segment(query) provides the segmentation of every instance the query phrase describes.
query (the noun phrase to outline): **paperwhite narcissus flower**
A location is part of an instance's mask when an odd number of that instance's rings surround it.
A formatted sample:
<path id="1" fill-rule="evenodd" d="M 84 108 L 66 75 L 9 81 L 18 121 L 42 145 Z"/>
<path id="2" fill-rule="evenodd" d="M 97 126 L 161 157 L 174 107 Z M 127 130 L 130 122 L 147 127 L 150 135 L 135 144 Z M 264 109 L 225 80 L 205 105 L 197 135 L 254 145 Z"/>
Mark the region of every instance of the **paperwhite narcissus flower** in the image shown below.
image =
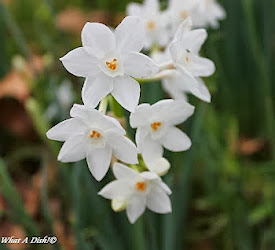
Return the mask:
<path id="1" fill-rule="evenodd" d="M 96 107 L 101 100 L 107 95 L 111 93 L 118 102 L 127 110 L 133 111 L 138 104 L 140 93 L 140 87 L 138 82 L 131 77 L 142 78 L 146 78 L 155 74 L 159 69 L 152 60 L 143 54 L 139 53 L 144 46 L 145 38 L 143 22 L 137 17 L 126 17 L 113 33 L 106 25 L 99 23 L 86 23 L 82 31 L 81 35 L 83 47 L 78 48 L 73 50 L 60 59 L 67 70 L 74 75 L 86 78 L 82 91 L 82 98 L 85 105 L 92 108 Z"/>
<path id="2" fill-rule="evenodd" d="M 222 6 L 215 0 L 200 0 L 198 7 L 195 12 L 193 16 L 193 21 L 195 26 L 198 27 L 206 27 L 209 25 L 213 28 L 218 28 L 219 26 L 219 20 L 221 20 L 225 18 L 226 17 L 226 13 Z"/>
<path id="3" fill-rule="evenodd" d="M 191 147 L 191 141 L 188 136 L 175 126 L 183 122 L 194 113 L 194 107 L 183 100 L 174 100 L 171 99 L 167 100 L 162 100 L 151 106 L 148 104 L 140 104 L 130 116 L 130 126 L 137 129 L 136 134 L 136 141 L 139 153 L 141 153 L 145 163 L 150 171 L 154 171 L 155 162 L 163 156 L 163 147 L 171 151 L 177 152 L 187 150 Z"/>
<path id="4" fill-rule="evenodd" d="M 127 14 L 131 16 L 139 16 L 144 23 L 145 31 L 145 48 L 147 49 L 151 48 L 154 43 L 160 46 L 164 46 L 168 44 L 169 40 L 168 29 L 167 24 L 168 22 L 166 12 L 161 12 L 160 7 L 159 0 L 145 0 L 143 4 L 135 3 L 130 3 L 127 7 Z"/>
<path id="5" fill-rule="evenodd" d="M 90 170 L 95 179 L 99 181 L 106 175 L 111 161 L 112 153 L 120 160 L 124 162 L 133 164 L 138 163 L 137 156 L 137 149 L 133 142 L 125 136 L 126 132 L 122 127 L 117 120 L 108 116 L 104 115 L 97 110 L 88 108 L 82 105 L 75 104 L 70 111 L 71 118 L 56 125 L 47 132 L 47 137 L 50 139 L 60 141 L 65 141 L 58 156 L 58 160 L 62 162 L 75 162 L 86 158 Z"/>
<path id="6" fill-rule="evenodd" d="M 113 167 L 113 171 L 115 176 L 117 180 L 113 181 L 105 186 L 98 194 L 102 196 L 107 199 L 116 200 L 113 205 L 114 209 L 118 211 L 121 210 L 120 207 L 126 207 L 127 216 L 130 222 L 133 223 L 144 213 L 146 207 L 154 212 L 163 214 L 171 212 L 171 203 L 168 195 L 170 195 L 171 191 L 169 187 L 163 182 L 157 174 L 150 172 L 145 172 L 139 173 L 130 168 L 116 162 Z"/>
<path id="7" fill-rule="evenodd" d="M 185 74 L 182 70 L 175 68 L 177 69 L 169 69 L 165 71 L 166 73 L 162 80 L 162 85 L 164 89 L 172 98 L 177 99 L 182 99 L 187 100 L 186 93 L 191 93 L 202 100 L 206 102 L 211 102 L 211 96 L 209 92 L 202 79 L 195 77 L 195 81 L 193 76 L 190 81 L 190 76 Z M 204 42 L 207 36 L 206 31 L 200 29 L 191 31 L 192 23 L 191 19 L 187 18 L 181 25 L 176 34 L 173 41 L 180 41 L 183 39 L 185 39 L 186 33 L 190 35 L 190 43 L 192 38 L 192 42 L 198 44 L 193 46 L 197 46 L 195 50 L 192 51 L 197 54 L 198 54 L 201 46 Z M 169 48 L 162 52 L 155 52 L 152 54 L 152 58 L 157 64 L 162 65 L 168 62 L 172 61 L 172 57 Z"/>
<path id="8" fill-rule="evenodd" d="M 198 29 L 187 31 L 186 24 L 187 20 L 186 22 L 182 23 L 177 32 L 174 41 L 170 44 L 170 48 L 169 48 L 172 60 L 176 68 L 176 70 L 180 72 L 185 82 L 188 82 L 189 86 L 193 86 L 197 89 L 196 93 L 194 90 L 190 89 L 190 93 L 191 92 L 200 98 L 206 101 L 210 101 L 208 93 L 206 93 L 204 87 L 201 92 L 202 82 L 197 78 L 202 77 L 207 77 L 211 75 L 215 72 L 215 66 L 213 62 L 209 59 L 201 57 L 198 54 L 201 48 L 207 37 L 207 33 L 205 29 Z"/>

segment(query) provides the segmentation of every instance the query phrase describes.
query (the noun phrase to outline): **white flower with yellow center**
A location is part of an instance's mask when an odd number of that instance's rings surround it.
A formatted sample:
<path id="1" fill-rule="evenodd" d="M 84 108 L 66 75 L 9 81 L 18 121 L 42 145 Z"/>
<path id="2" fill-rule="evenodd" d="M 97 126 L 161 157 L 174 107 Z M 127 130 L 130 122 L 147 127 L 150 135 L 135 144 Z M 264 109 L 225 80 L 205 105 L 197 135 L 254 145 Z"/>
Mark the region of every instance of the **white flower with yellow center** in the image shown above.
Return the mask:
<path id="1" fill-rule="evenodd" d="M 130 222 L 133 223 L 144 213 L 146 207 L 154 212 L 158 213 L 163 214 L 171 212 L 171 203 L 169 197 L 171 193 L 170 189 L 161 179 L 157 174 L 150 172 L 145 172 L 139 173 L 130 168 L 116 162 L 113 167 L 113 171 L 115 176 L 117 180 L 113 181 L 105 186 L 98 194 L 102 196 L 107 199 L 113 200 L 113 207 L 116 211 L 120 211 L 124 206 L 126 209 L 127 216 Z"/>
<path id="2" fill-rule="evenodd" d="M 145 163 L 150 171 L 154 171 L 157 162 L 162 158 L 163 152 L 163 147 L 171 151 L 178 152 L 188 150 L 191 146 L 191 141 L 187 135 L 175 126 L 183 122 L 191 116 L 194 112 L 194 107 L 183 100 L 172 100 L 170 99 L 166 100 L 162 100 L 151 106 L 148 104 L 140 104 L 130 116 L 130 126 L 137 129 L 136 134 L 136 141 L 139 153 L 141 153 Z"/>
<path id="3" fill-rule="evenodd" d="M 166 12 L 161 12 L 160 7 L 159 0 L 145 0 L 143 4 L 135 3 L 130 3 L 127 7 L 127 14 L 130 16 L 139 16 L 144 23 L 145 31 L 145 49 L 151 49 L 152 45 L 156 44 L 160 46 L 164 46 L 168 44 L 169 40 L 168 29 L 167 25 L 168 21 L 167 17 Z"/>
<path id="4" fill-rule="evenodd" d="M 86 23 L 82 31 L 81 35 L 83 47 L 78 48 L 73 50 L 60 59 L 67 70 L 74 75 L 86 78 L 82 91 L 82 98 L 85 105 L 92 108 L 96 107 L 101 100 L 107 95 L 111 93 L 118 102 L 127 110 L 133 111 L 138 104 L 140 93 L 140 87 L 138 82 L 131 77 L 146 78 L 155 74 L 158 70 L 156 64 L 148 57 L 140 53 L 145 41 L 145 35 L 143 23 L 138 17 L 126 17 L 113 33 L 106 25 L 99 23 Z"/>
<path id="5" fill-rule="evenodd" d="M 133 164 L 138 163 L 137 156 L 137 149 L 133 142 L 125 136 L 126 132 L 125 131 L 116 119 L 109 117 L 94 109 L 90 109 L 82 105 L 75 104 L 70 111 L 71 118 L 56 125 L 47 132 L 47 137 L 50 139 L 60 141 L 65 141 L 58 156 L 58 160 L 62 162 L 75 162 L 86 158 L 90 170 L 95 179 L 99 181 L 106 175 L 110 165 L 112 153 L 116 156 L 115 157 L 124 162 Z"/>

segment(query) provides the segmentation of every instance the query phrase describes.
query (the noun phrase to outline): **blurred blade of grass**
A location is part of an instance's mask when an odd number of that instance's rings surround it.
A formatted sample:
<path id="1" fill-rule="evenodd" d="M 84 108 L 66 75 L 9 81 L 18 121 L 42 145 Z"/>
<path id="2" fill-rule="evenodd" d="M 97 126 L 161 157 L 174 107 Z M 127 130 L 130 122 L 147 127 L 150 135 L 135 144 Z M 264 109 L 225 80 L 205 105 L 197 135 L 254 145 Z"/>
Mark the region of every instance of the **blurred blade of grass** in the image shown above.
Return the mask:
<path id="1" fill-rule="evenodd" d="M 25 210 L 23 202 L 10 177 L 5 164 L 3 160 L 1 158 L 0 161 L 0 188 L 4 198 L 6 199 L 11 208 L 12 218 L 14 220 L 18 223 L 22 225 L 26 231 L 28 236 L 38 236 L 39 232 L 33 220 L 26 210 Z"/>
<path id="2" fill-rule="evenodd" d="M 41 200 L 42 212 L 49 230 L 49 232 L 51 235 L 55 235 L 53 228 L 53 218 L 50 210 L 49 207 L 47 183 L 48 171 L 48 166 L 49 164 L 48 157 L 44 157 L 42 165 L 42 181 L 41 196 Z M 54 244 L 53 249 L 58 250 L 60 249 L 59 243 L 58 242 Z"/>
<path id="3" fill-rule="evenodd" d="M 19 27 L 13 18 L 7 6 L 1 1 L 0 2 L 0 17 L 2 17 L 8 29 L 11 33 L 21 53 L 27 58 L 31 57 L 30 56 L 30 52 L 27 45 L 23 34 Z"/>
<path id="4" fill-rule="evenodd" d="M 46 120 L 44 116 L 39 103 L 36 99 L 33 98 L 29 98 L 25 104 L 26 109 L 28 112 L 33 122 L 35 128 L 37 132 L 40 137 L 49 147 L 57 156 L 59 149 L 54 141 L 47 139 L 46 134 L 47 131 L 49 130 L 50 126 Z"/>
<path id="5" fill-rule="evenodd" d="M 253 15 L 253 0 L 242 0 L 243 9 L 245 14 L 246 26 L 248 30 L 248 35 L 250 43 L 252 53 L 259 72 L 259 80 L 262 84 L 258 86 L 260 86 L 259 93 L 263 93 L 263 99 L 265 111 L 266 125 L 267 134 L 270 139 L 272 143 L 272 154 L 274 160 L 275 158 L 275 136 L 274 129 L 275 131 L 274 114 L 272 96 L 272 90 L 270 78 L 269 73 L 269 67 L 267 64 L 265 56 L 261 47 L 261 42 L 256 28 L 255 19 Z"/>
<path id="6" fill-rule="evenodd" d="M 120 240 L 120 234 L 118 234 L 117 225 L 113 225 L 111 216 L 110 215 L 110 204 L 106 202 L 103 198 L 98 196 L 97 193 L 99 190 L 99 184 L 94 182 L 86 165 L 87 164 L 75 163 L 72 179 L 72 191 L 74 206 L 75 221 L 74 226 L 77 237 L 78 246 L 83 244 L 87 246 L 92 243 L 104 250 L 118 250 L 125 249 L 123 246 L 124 242 Z M 82 249 L 81 247 L 76 249 Z"/>
<path id="7" fill-rule="evenodd" d="M 204 117 L 206 110 L 207 104 L 200 103 L 196 111 L 192 127 L 191 136 L 190 136 L 193 143 L 192 148 L 187 152 L 185 152 L 185 156 L 182 163 L 182 173 L 180 177 L 176 176 L 180 180 L 177 186 L 174 187 L 172 197 L 171 195 L 173 212 L 163 217 L 163 225 L 162 232 L 163 236 L 164 236 L 162 240 L 163 250 L 180 249 L 184 249 L 183 245 L 183 241 L 184 233 L 186 229 L 186 218 L 190 196 L 193 161 L 195 157 L 196 151 L 196 145 L 199 141 L 201 127 Z"/>

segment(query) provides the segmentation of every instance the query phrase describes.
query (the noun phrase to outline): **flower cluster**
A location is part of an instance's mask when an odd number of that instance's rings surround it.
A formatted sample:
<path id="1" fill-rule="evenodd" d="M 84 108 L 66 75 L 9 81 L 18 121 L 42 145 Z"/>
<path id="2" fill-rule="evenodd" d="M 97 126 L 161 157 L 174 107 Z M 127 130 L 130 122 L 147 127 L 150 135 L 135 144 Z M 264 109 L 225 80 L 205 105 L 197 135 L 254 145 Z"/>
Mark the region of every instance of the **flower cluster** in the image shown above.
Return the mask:
<path id="1" fill-rule="evenodd" d="M 114 31 L 103 24 L 97 23 L 88 23 L 84 26 L 81 36 L 83 46 L 73 50 L 60 59 L 66 69 L 75 76 L 84 77 L 85 81 L 82 90 L 82 98 L 84 105 L 74 104 L 70 111 L 71 118 L 59 123 L 47 132 L 47 138 L 64 142 L 57 159 L 62 162 L 75 162 L 86 158 L 87 164 L 91 173 L 98 182 L 102 180 L 113 162 L 113 172 L 116 179 L 104 187 L 98 194 L 112 201 L 112 208 L 116 211 L 126 210 L 129 221 L 133 224 L 147 208 L 157 213 L 171 213 L 171 205 L 169 197 L 171 190 L 162 180 L 160 176 L 165 175 L 171 167 L 169 161 L 163 157 L 164 149 L 174 152 L 187 151 L 191 146 L 191 139 L 180 129 L 176 126 L 187 120 L 194 112 L 194 107 L 187 102 L 186 93 L 191 93 L 203 101 L 210 102 L 210 94 L 201 77 L 211 76 L 215 70 L 214 62 L 199 55 L 200 49 L 207 37 L 206 29 L 192 29 L 192 17 L 196 26 L 216 25 L 218 20 L 224 16 L 222 8 L 213 0 L 198 1 L 192 0 L 171 0 L 167 10 L 160 12 L 160 7 L 157 0 L 145 0 L 144 5 L 132 3 L 128 6 L 128 16 L 122 21 Z M 151 78 L 161 80 L 164 88 L 173 99 L 161 100 L 152 105 L 145 103 L 139 104 L 141 82 L 149 82 Z M 136 130 L 135 143 L 128 138 L 125 130 L 116 118 L 106 115 L 108 104 L 112 97 L 125 109 L 130 112 L 129 125 Z M 144 48 L 151 50 L 150 57 L 140 52 Z M 176 30 L 172 39 L 168 31 Z M 111 161 L 114 155 L 115 161 Z"/>

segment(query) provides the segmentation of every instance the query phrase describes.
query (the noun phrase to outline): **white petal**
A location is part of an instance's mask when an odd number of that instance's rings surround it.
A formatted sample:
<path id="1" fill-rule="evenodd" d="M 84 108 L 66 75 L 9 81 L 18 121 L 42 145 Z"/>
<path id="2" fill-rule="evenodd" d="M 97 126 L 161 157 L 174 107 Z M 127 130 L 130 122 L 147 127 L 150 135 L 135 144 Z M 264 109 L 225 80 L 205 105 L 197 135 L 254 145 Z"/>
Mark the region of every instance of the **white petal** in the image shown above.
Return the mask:
<path id="1" fill-rule="evenodd" d="M 90 150 L 92 151 L 87 152 L 87 156 L 86 156 L 89 169 L 97 181 L 101 181 L 106 174 L 108 170 L 110 165 L 112 152 L 110 147 L 108 146 L 105 147 L 105 148 Z"/>
<path id="2" fill-rule="evenodd" d="M 159 177 L 156 173 L 149 171 L 145 171 L 141 173 L 140 172 L 140 176 L 145 179 L 152 181 L 153 180 L 158 180 L 159 178 Z"/>
<path id="3" fill-rule="evenodd" d="M 141 5 L 142 4 L 131 2 L 133 3 L 129 3 L 127 6 L 126 12 L 128 16 L 142 16 L 142 13 L 143 9 Z"/>
<path id="4" fill-rule="evenodd" d="M 124 76 L 120 77 L 119 76 L 114 78 L 114 84 L 112 92 L 112 94 L 119 104 L 126 109 L 131 112 L 133 112 L 137 106 L 139 101 L 140 93 L 140 87 L 139 83 L 135 80 L 128 76 Z"/>
<path id="5" fill-rule="evenodd" d="M 83 134 L 86 128 L 85 124 L 83 124 L 80 120 L 73 118 L 72 118 L 61 122 L 50 129 L 46 134 L 46 136 L 50 139 L 59 141 L 63 141 L 67 140 L 71 136 Z"/>
<path id="6" fill-rule="evenodd" d="M 157 213 L 166 214 L 164 213 L 169 213 L 172 211 L 170 198 L 169 198 L 167 194 L 157 186 L 153 185 L 155 186 L 152 186 L 150 192 L 147 197 L 147 207 L 151 210 Z"/>
<path id="7" fill-rule="evenodd" d="M 103 130 L 108 133 L 109 132 L 118 133 L 116 134 L 124 135 L 127 133 L 126 132 L 117 120 L 114 118 L 104 115 L 100 112 L 98 110 L 89 108 L 83 105 L 74 104 L 71 110 L 70 111 L 70 115 L 79 119 L 88 126 L 90 127 L 95 125 Z"/>
<path id="8" fill-rule="evenodd" d="M 191 30 L 192 25 L 192 21 L 191 17 L 187 17 L 181 24 L 178 28 L 175 35 L 174 40 L 174 41 L 177 40 L 182 40 L 183 35 L 187 32 Z"/>
<path id="9" fill-rule="evenodd" d="M 197 56 L 192 56 L 192 57 L 189 68 L 188 68 L 191 73 L 194 77 L 207 77 L 212 75 L 215 71 L 215 66 L 213 62 L 209 59 Z"/>
<path id="10" fill-rule="evenodd" d="M 176 66 L 179 71 L 183 76 L 183 79 L 186 83 L 188 80 L 188 84 L 190 84 L 191 86 L 191 84 L 195 85 L 197 84 L 197 80 L 196 79 L 191 73 L 189 70 L 188 68 L 188 70 L 183 66 L 179 64 L 176 64 Z"/>
<path id="11" fill-rule="evenodd" d="M 162 157 L 161 158 L 156 160 L 148 165 L 147 166 L 149 170 L 155 173 L 160 176 L 166 175 L 169 170 L 171 166 L 168 160 Z"/>
<path id="12" fill-rule="evenodd" d="M 131 224 L 132 222 L 132 224 L 144 213 L 146 206 L 146 200 L 145 196 L 139 195 L 134 195 L 136 196 L 132 196 L 128 201 L 127 209 L 126 210 L 127 216 Z"/>
<path id="13" fill-rule="evenodd" d="M 201 47 L 204 43 L 207 38 L 207 33 L 205 29 L 196 29 L 191 31 L 183 33 L 181 36 L 180 40 L 176 41 L 178 42 L 181 49 L 184 50 L 188 50 L 196 54 L 200 51 Z"/>
<path id="14" fill-rule="evenodd" d="M 148 122 L 152 114 L 149 104 L 144 103 L 139 105 L 138 105 L 133 113 L 131 113 L 130 118 L 130 124 L 132 128 L 136 128 L 141 126 L 145 126 L 148 125 Z"/>
<path id="15" fill-rule="evenodd" d="M 152 106 L 152 110 L 156 113 L 158 113 L 162 120 L 174 125 L 180 124 L 181 123 L 188 119 L 194 112 L 194 106 L 188 103 L 184 100 L 179 100 L 165 99 L 167 100 L 162 100 L 156 103 Z"/>
<path id="16" fill-rule="evenodd" d="M 160 9 L 160 4 L 158 0 L 145 0 L 144 3 L 145 8 L 150 12 L 148 13 L 158 13 Z"/>
<path id="17" fill-rule="evenodd" d="M 202 79 L 198 78 L 196 78 L 197 82 L 196 86 L 192 86 L 189 90 L 191 93 L 203 101 L 210 103 L 211 101 L 211 95 L 208 89 Z"/>
<path id="18" fill-rule="evenodd" d="M 138 176 L 138 172 L 137 172 L 129 167 L 126 166 L 122 164 L 116 162 L 115 164 L 114 162 L 113 168 L 114 176 L 118 179 L 126 179 L 130 180 L 136 178 Z"/>
<path id="19" fill-rule="evenodd" d="M 98 111 L 99 110 L 89 108 L 83 105 L 75 104 L 74 104 L 70 111 L 70 116 L 76 118 L 80 120 L 88 126 L 90 126 L 93 121 L 97 120 L 102 118 L 103 114 Z"/>
<path id="20" fill-rule="evenodd" d="M 127 55 L 124 59 L 124 69 L 126 74 L 136 78 L 148 78 L 153 76 L 159 71 L 159 67 L 154 63 L 152 59 L 145 55 L 137 52 L 132 52 L 127 54 Z"/>
<path id="21" fill-rule="evenodd" d="M 132 16 L 128 16 L 123 19 L 123 20 L 117 28 L 116 27 L 115 33 L 117 48 L 122 51 L 133 52 L 139 52 L 143 48 L 145 40 L 145 34 L 143 22 L 137 17 Z"/>
<path id="22" fill-rule="evenodd" d="M 166 194 L 171 195 L 172 193 L 171 188 L 170 190 L 169 186 L 160 179 L 160 180 L 156 182 L 156 186 L 157 184 Z"/>
<path id="23" fill-rule="evenodd" d="M 73 136 L 67 139 L 63 145 L 60 151 L 58 156 L 58 160 L 62 162 L 74 162 L 79 161 L 85 158 L 86 154 L 86 140 L 84 136 L 82 136 L 76 135 L 78 136 Z"/>
<path id="24" fill-rule="evenodd" d="M 107 199 L 120 199 L 127 198 L 131 192 L 131 183 L 127 180 L 123 179 L 125 180 L 116 180 L 111 182 L 101 189 L 99 193 L 98 194 L 103 197 Z"/>
<path id="25" fill-rule="evenodd" d="M 170 54 L 172 59 L 174 63 L 177 63 L 178 62 L 181 55 L 179 52 L 185 48 L 181 48 L 179 45 L 179 42 L 175 41 L 174 41 L 170 43 L 169 48 Z"/>
<path id="26" fill-rule="evenodd" d="M 86 23 L 82 31 L 81 35 L 82 43 L 84 47 L 88 47 L 87 51 L 91 54 L 93 54 L 100 58 L 110 51 L 114 50 L 116 45 L 114 33 L 105 25 L 100 23 L 88 23 L 90 22 Z"/>
<path id="27" fill-rule="evenodd" d="M 92 75 L 91 76 L 96 74 L 100 71 L 97 65 L 97 60 L 95 56 L 90 55 L 85 51 L 83 47 L 81 47 L 68 52 L 64 57 L 60 58 L 60 59 L 63 65 L 66 69 L 68 71 L 72 74 L 76 76 L 85 77 Z"/>
<path id="28" fill-rule="evenodd" d="M 95 108 L 101 100 L 111 92 L 113 88 L 113 78 L 107 76 L 103 73 L 99 73 L 96 78 L 87 78 L 82 89 L 82 96 L 83 102 L 86 106 L 91 108 Z"/>
<path id="29" fill-rule="evenodd" d="M 167 129 L 167 133 L 162 139 L 163 146 L 167 149 L 171 151 L 176 152 L 188 150 L 191 146 L 192 143 L 191 142 L 190 138 L 183 132 L 179 129 L 175 127 L 171 127 Z"/>
<path id="30" fill-rule="evenodd" d="M 202 79 L 198 78 L 193 78 L 193 76 L 191 82 L 186 74 L 182 74 L 180 71 L 176 71 L 176 73 L 172 76 L 168 78 L 163 80 L 163 86 L 166 91 L 175 99 L 184 99 L 187 101 L 185 94 L 186 93 L 191 93 L 200 99 L 206 102 L 210 102 L 211 100 L 211 96 L 209 92 Z"/>
<path id="31" fill-rule="evenodd" d="M 145 137 L 148 135 L 149 131 L 149 127 L 145 126 L 141 127 L 138 127 L 136 131 L 136 136 L 135 136 L 138 152 L 139 153 L 143 152 L 142 151 L 142 147 Z"/>
<path id="32" fill-rule="evenodd" d="M 107 139 L 108 144 L 110 145 L 116 158 L 117 158 L 122 161 L 131 164 L 136 164 L 138 163 L 137 154 L 137 149 L 135 145 L 131 140 L 124 136 L 120 135 L 110 134 Z"/>
<path id="33" fill-rule="evenodd" d="M 162 86 L 167 93 L 174 99 L 183 99 L 187 101 L 187 97 L 184 92 L 185 91 L 184 86 L 185 81 L 183 80 L 184 76 L 183 74 L 180 74 L 180 77 L 177 77 L 178 74 L 177 73 L 173 74 L 173 75 L 162 80 Z"/>
<path id="34" fill-rule="evenodd" d="M 145 165 L 149 165 L 157 159 L 161 158 L 163 154 L 163 148 L 161 144 L 157 141 L 152 140 L 151 136 L 147 136 L 144 141 L 142 148 L 142 154 L 144 161 L 147 164 Z"/>

